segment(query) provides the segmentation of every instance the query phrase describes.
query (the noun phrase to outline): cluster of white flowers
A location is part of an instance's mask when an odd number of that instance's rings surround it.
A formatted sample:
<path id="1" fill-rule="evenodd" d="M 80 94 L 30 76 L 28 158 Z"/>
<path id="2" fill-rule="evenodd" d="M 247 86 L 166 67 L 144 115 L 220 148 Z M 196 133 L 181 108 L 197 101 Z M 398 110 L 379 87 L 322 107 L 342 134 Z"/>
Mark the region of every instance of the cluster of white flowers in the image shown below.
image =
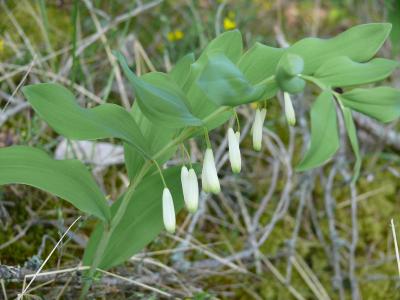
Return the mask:
<path id="1" fill-rule="evenodd" d="M 199 195 L 199 188 L 196 174 L 193 168 L 188 169 L 184 165 L 181 170 L 181 181 L 183 194 L 185 205 L 189 212 L 193 213 L 198 209 Z M 208 147 L 205 152 L 203 162 L 201 179 L 202 183 L 202 188 L 205 192 L 210 193 L 218 194 L 221 190 L 220 184 L 214 159 L 214 155 L 212 149 Z M 230 160 L 231 168 L 233 173 L 239 173 L 241 169 L 240 136 L 240 131 L 235 132 L 232 128 L 228 128 L 228 134 L 229 160 Z M 176 228 L 175 210 L 172 197 L 169 189 L 165 186 L 163 193 L 163 219 L 165 228 L 169 233 L 174 233 Z M 264 122 L 266 115 L 266 108 L 256 110 L 255 118 L 252 129 L 253 139 L 253 148 L 257 151 L 261 151 L 262 139 L 262 131 Z"/>

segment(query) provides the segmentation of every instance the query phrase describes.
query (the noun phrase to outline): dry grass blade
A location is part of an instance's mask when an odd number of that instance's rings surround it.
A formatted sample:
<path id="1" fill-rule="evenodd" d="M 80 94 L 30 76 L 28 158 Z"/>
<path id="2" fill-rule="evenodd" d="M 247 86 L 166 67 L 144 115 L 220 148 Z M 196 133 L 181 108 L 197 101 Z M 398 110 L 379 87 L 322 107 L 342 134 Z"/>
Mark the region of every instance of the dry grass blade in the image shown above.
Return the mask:
<path id="1" fill-rule="evenodd" d="M 24 288 L 20 294 L 18 294 L 18 300 L 22 300 L 25 294 L 28 290 L 30 286 L 41 271 L 48 261 L 52 255 L 58 247 L 64 238 L 67 234 L 72 228 L 81 218 L 81 216 L 79 216 L 79 217 L 75 219 L 75 221 L 71 224 L 58 241 L 54 247 L 46 258 L 43 262 L 40 267 L 32 277 L 32 278 L 25 288 Z"/>
<path id="2" fill-rule="evenodd" d="M 172 295 L 168 293 L 156 288 L 140 282 L 135 280 L 118 275 L 104 270 L 98 269 L 98 271 L 107 275 L 117 278 L 135 285 L 152 291 L 164 296 L 168 297 L 172 297 Z"/>
<path id="3" fill-rule="evenodd" d="M 299 261 L 294 257 L 291 258 L 293 265 L 306 284 L 313 292 L 316 298 L 320 300 L 331 300 L 324 289 L 321 290 L 321 286 L 319 282 L 320 281 L 315 281 L 316 276 L 310 276 L 309 270 L 307 270 L 301 263 L 300 265 Z"/>
<path id="4" fill-rule="evenodd" d="M 1 279 L 0 282 L 1 287 L 4 300 L 8 300 L 7 292 L 6 291 L 5 286 L 4 279 Z"/>
<path id="5" fill-rule="evenodd" d="M 112 53 L 106 37 L 102 31 L 102 27 L 99 20 L 98 20 L 97 16 L 94 12 L 92 3 L 88 0 L 84 0 L 85 3 L 90 12 L 90 14 L 98 32 L 99 32 L 101 40 L 105 49 L 108 59 L 113 69 L 121 97 L 122 103 L 126 109 L 130 109 L 130 105 L 126 91 L 123 83 L 121 71 L 116 59 Z"/>
<path id="6" fill-rule="evenodd" d="M 22 79 L 9 98 L 9 99 L 6 103 L 1 112 L 3 114 L 11 101 L 22 86 L 25 82 L 33 67 L 35 63 L 36 57 L 34 57 L 32 61 L 28 67 L 26 72 Z"/>
<path id="7" fill-rule="evenodd" d="M 391 219 L 391 223 L 393 238 L 395 248 L 395 252 L 397 264 L 399 276 L 400 279 L 400 258 L 398 246 L 396 232 L 394 221 L 395 220 Z"/>

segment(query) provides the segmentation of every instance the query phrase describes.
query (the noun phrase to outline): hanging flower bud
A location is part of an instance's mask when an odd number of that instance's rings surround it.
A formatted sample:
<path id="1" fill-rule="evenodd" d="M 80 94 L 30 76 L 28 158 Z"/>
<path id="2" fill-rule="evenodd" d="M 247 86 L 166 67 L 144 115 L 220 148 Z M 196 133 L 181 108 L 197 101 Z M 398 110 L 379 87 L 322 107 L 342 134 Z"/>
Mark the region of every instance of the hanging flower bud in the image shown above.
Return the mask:
<path id="1" fill-rule="evenodd" d="M 173 201 L 172 196 L 168 188 L 165 187 L 163 191 L 162 202 L 163 200 L 162 206 L 163 204 L 163 220 L 165 228 L 169 233 L 173 233 L 175 232 L 176 222 L 174 205 Z"/>
<path id="2" fill-rule="evenodd" d="M 262 133 L 263 125 L 266 115 L 266 109 L 264 108 L 262 109 L 257 109 L 256 112 L 252 130 L 253 134 L 253 146 L 254 150 L 259 151 L 261 150 L 262 140 Z"/>
<path id="3" fill-rule="evenodd" d="M 205 192 L 209 192 L 214 193 L 216 194 L 220 192 L 220 185 L 218 177 L 214 160 L 213 152 L 211 148 L 207 148 L 204 157 L 202 173 L 202 187 Z"/>
<path id="4" fill-rule="evenodd" d="M 284 93 L 284 105 L 286 117 L 287 121 L 290 126 L 294 126 L 296 122 L 295 114 L 291 99 L 289 93 L 285 92 Z"/>
<path id="5" fill-rule="evenodd" d="M 193 213 L 197 210 L 198 206 L 199 192 L 197 178 L 195 171 L 192 168 L 188 170 L 184 165 L 181 170 L 181 180 L 184 199 L 186 207 L 187 208 L 189 212 Z"/>
<path id="6" fill-rule="evenodd" d="M 239 144 L 240 142 L 240 133 L 239 131 L 235 133 L 232 128 L 228 128 L 228 136 L 229 154 L 229 158 L 231 166 L 233 173 L 239 173 L 241 170 L 241 157 Z"/>

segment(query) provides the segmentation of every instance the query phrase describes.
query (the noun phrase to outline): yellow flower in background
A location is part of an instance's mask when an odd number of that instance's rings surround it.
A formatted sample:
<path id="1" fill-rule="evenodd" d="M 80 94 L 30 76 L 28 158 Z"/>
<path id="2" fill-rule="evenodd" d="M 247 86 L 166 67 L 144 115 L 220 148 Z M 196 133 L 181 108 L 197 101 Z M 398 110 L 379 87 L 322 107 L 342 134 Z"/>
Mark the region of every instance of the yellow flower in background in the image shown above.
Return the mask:
<path id="1" fill-rule="evenodd" d="M 177 30 L 169 32 L 167 36 L 168 40 L 172 42 L 181 40 L 182 38 L 183 40 L 184 34 L 181 30 Z"/>
<path id="2" fill-rule="evenodd" d="M 236 24 L 235 21 L 230 18 L 227 17 L 225 18 L 224 19 L 223 25 L 225 30 L 231 30 L 236 28 Z"/>
<path id="3" fill-rule="evenodd" d="M 176 40 L 180 40 L 184 37 L 184 33 L 181 31 L 177 30 L 176 32 L 175 30 L 175 36 Z"/>
<path id="4" fill-rule="evenodd" d="M 1 54 L 4 50 L 4 40 L 2 39 L 0 39 L 0 52 Z"/>

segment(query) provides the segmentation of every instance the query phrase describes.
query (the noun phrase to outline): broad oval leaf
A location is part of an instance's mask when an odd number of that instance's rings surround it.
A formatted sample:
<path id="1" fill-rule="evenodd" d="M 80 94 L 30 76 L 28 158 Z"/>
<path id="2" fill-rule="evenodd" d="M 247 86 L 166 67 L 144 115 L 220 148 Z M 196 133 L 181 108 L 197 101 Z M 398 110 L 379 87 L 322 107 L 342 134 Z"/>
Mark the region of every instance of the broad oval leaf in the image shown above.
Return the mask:
<path id="1" fill-rule="evenodd" d="M 298 77 L 302 73 L 304 69 L 304 60 L 298 55 L 289 53 L 285 53 L 281 58 L 278 64 L 276 72 L 276 81 L 280 89 L 289 93 L 294 94 L 301 92 L 304 88 L 306 83 L 303 79 Z"/>
<path id="2" fill-rule="evenodd" d="M 23 146 L 13 146 L 0 149 L 0 185 L 11 184 L 23 184 L 35 187 L 55 195 L 69 202 L 85 213 L 95 216 L 104 221 L 110 220 L 110 211 L 105 198 L 86 167 L 79 160 L 64 160 L 60 161 L 52 159 L 44 152 L 35 148 Z"/>
<path id="3" fill-rule="evenodd" d="M 253 102 L 260 99 L 266 88 L 266 84 L 253 87 L 233 62 L 228 59 L 225 55 L 218 53 L 210 56 L 206 65 L 198 80 L 198 85 L 207 96 L 211 100 L 219 106 L 235 106 L 246 103 Z"/>
<path id="4" fill-rule="evenodd" d="M 289 53 L 285 53 L 281 58 L 277 67 L 277 73 L 283 74 L 281 76 L 285 77 L 290 78 L 294 77 L 302 73 L 304 69 L 304 61 L 300 55 Z"/>
<path id="5" fill-rule="evenodd" d="M 123 108 L 114 104 L 102 104 L 90 109 L 83 108 L 78 105 L 74 96 L 69 90 L 60 85 L 52 83 L 43 83 L 25 86 L 22 90 L 27 99 L 39 116 L 44 120 L 58 133 L 68 138 L 76 140 L 92 140 L 112 137 L 122 139 L 143 152 L 146 148 L 144 138 L 139 128 L 129 113 Z"/>
<path id="6" fill-rule="evenodd" d="M 256 44 L 243 54 L 238 63 L 238 67 L 251 84 L 256 84 L 260 82 L 269 77 L 274 75 L 279 61 L 285 50 L 281 48 L 276 48 L 267 46 L 260 43 L 256 43 Z"/>
<path id="7" fill-rule="evenodd" d="M 398 62 L 392 60 L 377 58 L 365 63 L 358 63 L 353 61 L 349 58 L 344 56 L 333 58 L 327 61 L 318 68 L 313 76 L 330 86 L 337 87 L 344 87 L 370 83 L 379 81 L 387 77 L 399 66 Z"/>
<path id="8" fill-rule="evenodd" d="M 188 78 L 190 72 L 191 64 L 195 62 L 195 58 L 193 53 L 189 53 L 178 60 L 178 61 L 169 73 L 170 76 L 182 89 L 185 84 Z"/>
<path id="9" fill-rule="evenodd" d="M 308 149 L 302 160 L 296 168 L 299 171 L 304 171 L 322 165 L 334 155 L 339 147 L 339 137 L 337 123 L 336 109 L 333 97 L 329 91 L 323 91 L 312 105 L 311 112 L 311 141 Z"/>
<path id="10" fill-rule="evenodd" d="M 147 177 L 140 184 L 130 200 L 124 216 L 112 235 L 99 266 L 100 268 L 107 269 L 117 265 L 123 262 L 140 251 L 158 235 L 163 230 L 162 209 L 162 196 L 163 184 L 158 173 L 154 175 Z M 183 206 L 183 198 L 180 180 L 180 167 L 173 167 L 163 171 L 164 177 L 173 197 L 176 213 L 178 213 Z M 99 224 L 91 237 L 84 254 L 83 265 L 90 265 L 99 240 L 102 234 L 102 226 Z M 120 198 L 111 208 L 112 213 L 115 214 L 122 198 Z"/>
<path id="11" fill-rule="evenodd" d="M 136 101 L 132 108 L 131 114 L 143 133 L 146 137 L 146 145 L 148 150 L 148 154 L 152 157 L 159 151 L 165 147 L 171 140 L 178 131 L 175 129 L 157 125 L 148 120 L 146 116 L 141 111 Z M 125 162 L 128 173 L 128 176 L 131 180 L 137 173 L 147 160 L 134 148 L 125 142 L 124 147 Z M 176 146 L 172 146 L 166 153 L 157 159 L 158 164 L 161 165 L 165 163 L 176 151 Z"/>
<path id="12" fill-rule="evenodd" d="M 211 41 L 203 51 L 199 58 L 198 62 L 202 63 L 206 61 L 209 54 L 216 53 L 221 53 L 228 57 L 232 62 L 236 63 L 240 58 L 242 54 L 243 49 L 243 45 L 242 36 L 240 31 L 236 29 L 236 30 L 227 31 L 219 35 Z"/>
<path id="13" fill-rule="evenodd" d="M 121 53 L 116 53 L 116 55 L 125 75 L 134 88 L 136 99 L 142 112 L 153 122 L 161 126 L 165 126 L 171 128 L 181 128 L 187 126 L 201 126 L 202 122 L 191 113 L 188 107 L 188 102 L 185 95 L 178 85 L 166 74 L 159 72 L 151 72 L 139 78 L 131 71 L 127 64 L 126 60 Z"/>
<path id="14" fill-rule="evenodd" d="M 280 59 L 283 54 L 285 50 L 281 48 L 276 48 L 267 46 L 260 43 L 256 43 L 253 47 L 250 48 L 247 52 L 243 54 L 238 63 L 238 67 L 243 74 L 246 79 L 253 85 L 258 84 L 262 81 L 268 78 L 272 79 L 268 81 L 265 93 L 261 97 L 261 99 L 267 99 L 271 98 L 275 96 L 278 90 L 278 86 L 276 81 L 274 77 L 276 68 Z"/>
<path id="15" fill-rule="evenodd" d="M 400 90 L 388 87 L 376 87 L 378 88 L 364 89 L 358 88 L 342 94 L 338 96 L 344 106 L 374 118 L 382 122 L 388 122 L 392 121 L 400 116 Z"/>
<path id="16" fill-rule="evenodd" d="M 297 77 L 288 78 L 284 78 L 280 77 L 282 78 L 277 79 L 278 84 L 281 90 L 282 90 L 291 94 L 295 94 L 299 93 L 303 91 L 306 85 L 306 83 L 304 79 Z"/>
<path id="17" fill-rule="evenodd" d="M 223 33 L 210 42 L 208 46 L 205 48 L 197 61 L 191 65 L 190 73 L 184 87 L 184 90 L 191 105 L 193 114 L 199 118 L 204 119 L 218 109 L 218 105 L 211 101 L 207 96 L 200 88 L 197 83 L 199 77 L 208 61 L 208 55 L 217 54 L 219 53 L 224 55 L 230 59 L 234 64 L 238 61 L 242 53 L 242 38 L 241 34 L 238 30 L 234 30 Z M 230 117 L 226 115 L 227 117 L 226 121 Z"/>
<path id="18" fill-rule="evenodd" d="M 365 62 L 371 59 L 377 52 L 379 50 L 391 31 L 391 24 L 387 23 L 371 23 L 369 24 L 362 24 L 351 28 L 331 39 L 306 38 L 297 42 L 287 49 L 287 53 L 294 53 L 299 55 L 304 59 L 305 65 L 304 74 L 311 74 L 321 65 L 327 60 L 336 56 L 347 56 L 352 60 L 358 62 Z"/>
<path id="19" fill-rule="evenodd" d="M 187 93 L 192 89 L 196 89 L 197 87 L 196 82 L 199 76 L 206 64 L 208 59 L 208 55 L 220 53 L 225 55 L 227 57 L 233 62 L 236 63 L 239 59 L 242 53 L 243 49 L 242 37 L 240 31 L 236 30 L 233 30 L 222 33 L 209 43 L 207 47 L 203 50 L 200 56 L 191 66 L 189 76 L 184 88 Z"/>

